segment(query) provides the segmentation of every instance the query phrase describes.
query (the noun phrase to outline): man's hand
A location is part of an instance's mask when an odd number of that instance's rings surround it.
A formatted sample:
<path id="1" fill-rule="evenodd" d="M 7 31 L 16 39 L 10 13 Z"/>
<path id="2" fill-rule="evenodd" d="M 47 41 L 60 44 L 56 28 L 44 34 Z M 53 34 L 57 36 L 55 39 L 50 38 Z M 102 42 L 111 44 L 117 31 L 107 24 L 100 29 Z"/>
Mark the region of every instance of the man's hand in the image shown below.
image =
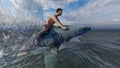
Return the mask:
<path id="1" fill-rule="evenodd" d="M 65 26 L 62 27 L 63 30 L 67 30 L 68 28 Z"/>

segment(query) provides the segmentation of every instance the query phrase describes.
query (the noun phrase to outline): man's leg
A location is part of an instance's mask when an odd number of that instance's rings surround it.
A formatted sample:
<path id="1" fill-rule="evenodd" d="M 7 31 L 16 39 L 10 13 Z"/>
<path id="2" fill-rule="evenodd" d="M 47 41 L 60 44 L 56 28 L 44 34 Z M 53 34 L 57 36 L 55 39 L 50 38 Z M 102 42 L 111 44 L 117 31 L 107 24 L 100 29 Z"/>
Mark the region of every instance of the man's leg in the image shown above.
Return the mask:
<path id="1" fill-rule="evenodd" d="M 49 28 L 45 27 L 38 33 L 38 35 L 35 40 L 35 45 L 38 46 L 39 40 L 40 37 L 47 32 Z"/>

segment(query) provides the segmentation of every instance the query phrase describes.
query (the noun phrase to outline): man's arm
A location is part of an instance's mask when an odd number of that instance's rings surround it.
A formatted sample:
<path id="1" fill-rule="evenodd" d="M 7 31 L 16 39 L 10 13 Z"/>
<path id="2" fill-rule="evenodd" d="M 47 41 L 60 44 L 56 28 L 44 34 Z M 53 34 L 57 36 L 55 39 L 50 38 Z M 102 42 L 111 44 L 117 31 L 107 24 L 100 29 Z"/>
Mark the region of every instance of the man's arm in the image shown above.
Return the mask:
<path id="1" fill-rule="evenodd" d="M 67 29 L 67 27 L 63 26 L 63 24 L 54 16 L 56 15 L 52 15 L 51 18 L 63 29 Z"/>

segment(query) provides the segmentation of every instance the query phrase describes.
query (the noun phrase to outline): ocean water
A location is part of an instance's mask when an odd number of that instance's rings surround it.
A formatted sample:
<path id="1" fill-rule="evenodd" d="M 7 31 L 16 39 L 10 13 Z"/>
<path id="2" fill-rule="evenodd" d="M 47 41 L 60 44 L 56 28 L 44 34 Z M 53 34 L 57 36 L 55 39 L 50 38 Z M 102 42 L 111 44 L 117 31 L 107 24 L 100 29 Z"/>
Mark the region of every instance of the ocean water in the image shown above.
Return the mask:
<path id="1" fill-rule="evenodd" d="M 120 45 L 120 31 L 116 30 L 110 30 L 108 31 L 104 30 L 100 30 L 92 31 L 92 30 L 87 33 L 81 36 L 76 37 L 67 42 L 66 41 L 63 45 L 62 43 L 61 46 L 57 52 L 57 58 L 55 57 L 57 60 L 56 64 L 56 68 L 119 68 L 120 66 Z M 45 48 L 37 47 L 34 46 L 33 41 L 35 36 L 37 32 L 37 30 L 31 30 L 21 31 L 23 32 L 18 31 L 4 30 L 5 31 L 0 31 L 0 67 L 3 68 L 45 68 L 45 64 L 44 55 Z"/>

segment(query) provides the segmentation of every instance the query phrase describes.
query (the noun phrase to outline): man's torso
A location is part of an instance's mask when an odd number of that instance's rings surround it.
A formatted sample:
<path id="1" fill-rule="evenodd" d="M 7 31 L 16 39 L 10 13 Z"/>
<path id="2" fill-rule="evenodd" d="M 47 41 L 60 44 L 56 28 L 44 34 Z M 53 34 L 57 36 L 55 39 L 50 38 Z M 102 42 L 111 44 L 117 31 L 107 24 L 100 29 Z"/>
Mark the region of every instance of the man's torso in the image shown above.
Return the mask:
<path id="1" fill-rule="evenodd" d="M 48 28 L 52 27 L 55 22 L 51 17 L 48 19 L 48 23 L 47 21 L 46 25 Z M 57 18 L 56 16 L 57 20 L 59 19 Z"/>

